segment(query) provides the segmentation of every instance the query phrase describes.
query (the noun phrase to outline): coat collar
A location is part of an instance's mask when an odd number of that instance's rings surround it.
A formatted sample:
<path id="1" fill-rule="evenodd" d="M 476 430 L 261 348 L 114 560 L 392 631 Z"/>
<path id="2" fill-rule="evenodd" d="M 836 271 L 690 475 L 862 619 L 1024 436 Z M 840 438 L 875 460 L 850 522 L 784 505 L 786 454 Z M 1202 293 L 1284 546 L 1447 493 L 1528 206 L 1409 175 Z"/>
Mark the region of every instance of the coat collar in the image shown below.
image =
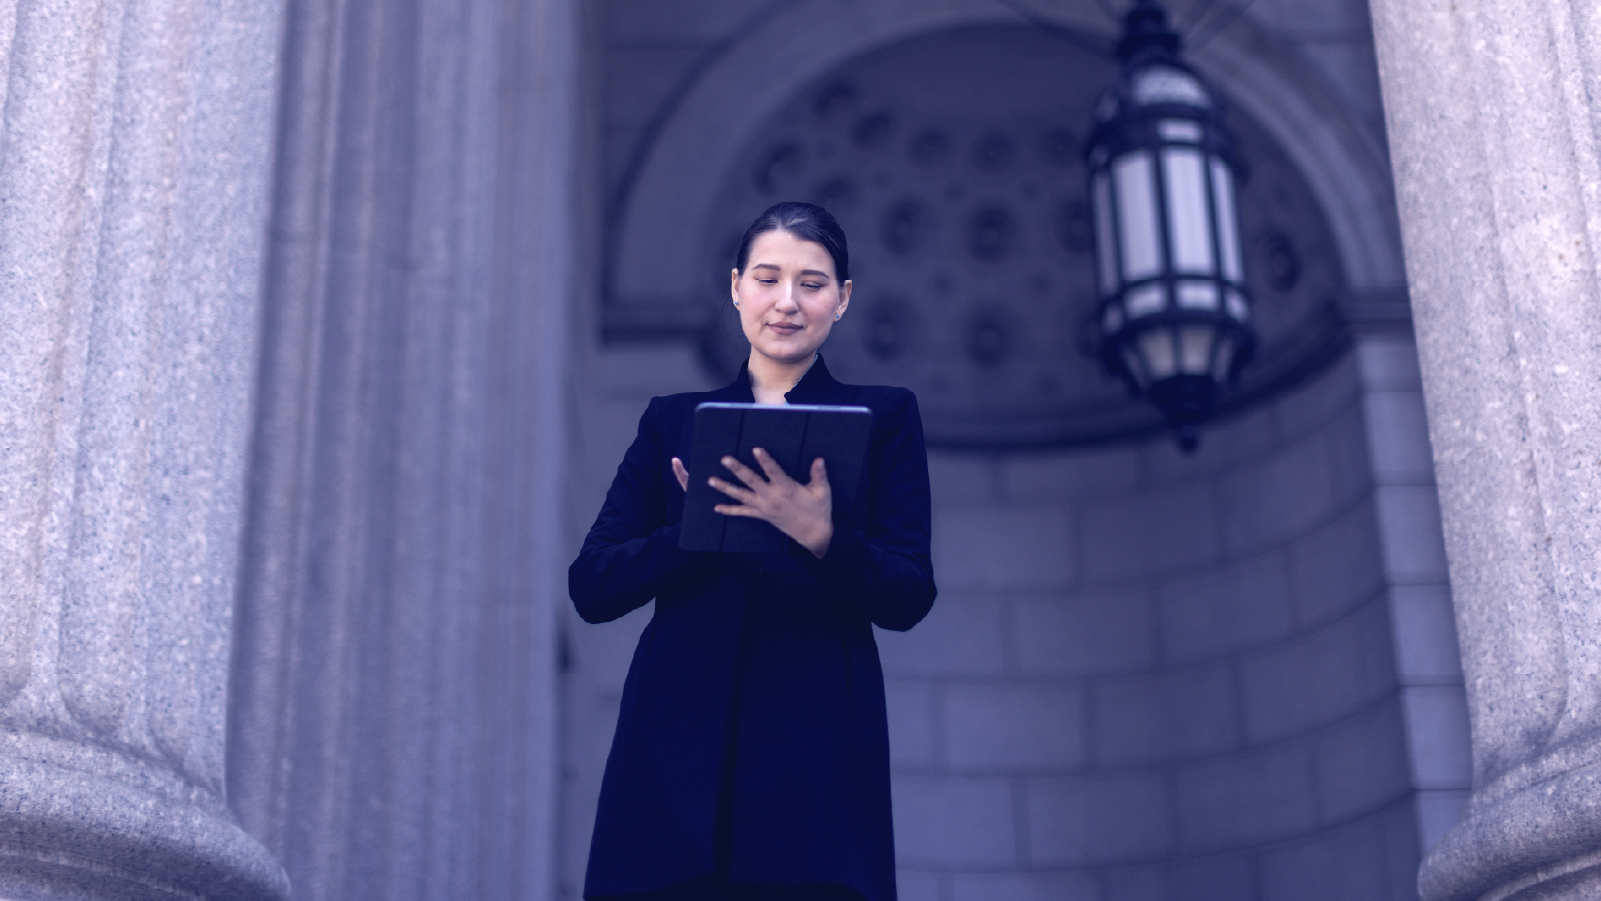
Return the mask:
<path id="1" fill-rule="evenodd" d="M 815 404 L 823 402 L 833 387 L 840 384 L 829 372 L 820 353 L 814 363 L 798 383 L 785 396 L 789 404 Z M 733 402 L 755 403 L 746 361 L 741 363 L 740 370 L 734 381 L 717 393 L 726 396 Z"/>

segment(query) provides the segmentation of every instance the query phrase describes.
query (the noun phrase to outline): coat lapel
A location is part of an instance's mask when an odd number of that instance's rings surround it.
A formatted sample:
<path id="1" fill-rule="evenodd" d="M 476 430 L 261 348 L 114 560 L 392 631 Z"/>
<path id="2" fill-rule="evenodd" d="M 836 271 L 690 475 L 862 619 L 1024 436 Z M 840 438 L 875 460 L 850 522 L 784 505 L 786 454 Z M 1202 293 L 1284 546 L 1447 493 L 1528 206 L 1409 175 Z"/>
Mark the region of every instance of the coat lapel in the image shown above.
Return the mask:
<path id="1" fill-rule="evenodd" d="M 708 399 L 713 402 L 732 403 L 754 403 L 755 399 L 750 383 L 747 362 L 742 362 L 738 373 L 732 382 L 727 385 L 708 394 Z"/>
<path id="2" fill-rule="evenodd" d="M 842 404 L 850 402 L 851 397 L 845 386 L 834 378 L 828 370 L 824 360 L 819 353 L 817 360 L 792 390 L 785 395 L 789 404 Z M 738 373 L 730 384 L 707 394 L 708 401 L 734 403 L 755 403 L 748 371 L 748 362 L 742 362 Z"/>
<path id="3" fill-rule="evenodd" d="M 823 358 L 819 353 L 816 361 L 794 388 L 786 394 L 786 400 L 791 404 L 826 404 L 839 402 L 844 386 L 831 376 Z"/>

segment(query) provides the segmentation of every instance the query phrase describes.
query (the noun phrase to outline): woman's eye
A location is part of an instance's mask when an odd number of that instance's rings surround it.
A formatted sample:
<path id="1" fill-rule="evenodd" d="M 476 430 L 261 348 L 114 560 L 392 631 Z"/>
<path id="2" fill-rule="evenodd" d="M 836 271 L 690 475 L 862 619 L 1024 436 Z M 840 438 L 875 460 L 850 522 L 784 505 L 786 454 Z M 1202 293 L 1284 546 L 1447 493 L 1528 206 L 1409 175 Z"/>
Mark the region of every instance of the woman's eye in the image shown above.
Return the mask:
<path id="1" fill-rule="evenodd" d="M 821 290 L 824 286 L 820 283 L 803 283 L 803 286 L 810 290 L 816 291 L 817 290 Z"/>
<path id="2" fill-rule="evenodd" d="M 766 278 L 758 278 L 757 280 L 760 284 L 767 285 L 771 285 L 776 284 L 776 279 Z"/>

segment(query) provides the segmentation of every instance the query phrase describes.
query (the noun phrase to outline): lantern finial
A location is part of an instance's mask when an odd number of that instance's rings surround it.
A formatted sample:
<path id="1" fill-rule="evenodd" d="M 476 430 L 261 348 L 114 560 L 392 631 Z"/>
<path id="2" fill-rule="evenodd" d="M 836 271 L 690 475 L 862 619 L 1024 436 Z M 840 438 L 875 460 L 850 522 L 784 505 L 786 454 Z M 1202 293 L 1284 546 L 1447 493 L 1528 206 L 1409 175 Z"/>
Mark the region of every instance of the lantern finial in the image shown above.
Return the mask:
<path id="1" fill-rule="evenodd" d="M 1126 62 L 1145 52 L 1154 51 L 1167 55 L 1177 55 L 1181 45 L 1181 37 L 1168 23 L 1166 10 L 1155 0 L 1137 0 L 1125 17 L 1125 31 L 1117 46 L 1117 53 L 1120 60 Z"/>

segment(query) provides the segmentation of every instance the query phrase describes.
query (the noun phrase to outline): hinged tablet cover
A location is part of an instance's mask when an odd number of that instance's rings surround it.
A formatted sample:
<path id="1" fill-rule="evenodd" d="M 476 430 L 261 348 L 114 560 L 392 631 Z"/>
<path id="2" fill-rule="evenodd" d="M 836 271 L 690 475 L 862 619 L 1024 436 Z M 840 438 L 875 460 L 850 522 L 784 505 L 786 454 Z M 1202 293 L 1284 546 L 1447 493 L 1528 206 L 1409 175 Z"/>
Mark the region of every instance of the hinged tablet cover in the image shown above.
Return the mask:
<path id="1" fill-rule="evenodd" d="M 867 407 L 704 403 L 696 407 L 692 448 L 688 462 L 689 478 L 679 545 L 687 551 L 770 552 L 782 550 L 787 539 L 777 528 L 762 520 L 716 513 L 714 505 L 738 502 L 706 484 L 711 476 L 737 481 L 719 461 L 730 454 L 758 473 L 762 471 L 750 451 L 762 446 L 793 479 L 809 482 L 811 461 L 822 456 L 831 488 L 835 522 L 845 521 L 851 513 L 871 431 L 872 411 Z"/>

